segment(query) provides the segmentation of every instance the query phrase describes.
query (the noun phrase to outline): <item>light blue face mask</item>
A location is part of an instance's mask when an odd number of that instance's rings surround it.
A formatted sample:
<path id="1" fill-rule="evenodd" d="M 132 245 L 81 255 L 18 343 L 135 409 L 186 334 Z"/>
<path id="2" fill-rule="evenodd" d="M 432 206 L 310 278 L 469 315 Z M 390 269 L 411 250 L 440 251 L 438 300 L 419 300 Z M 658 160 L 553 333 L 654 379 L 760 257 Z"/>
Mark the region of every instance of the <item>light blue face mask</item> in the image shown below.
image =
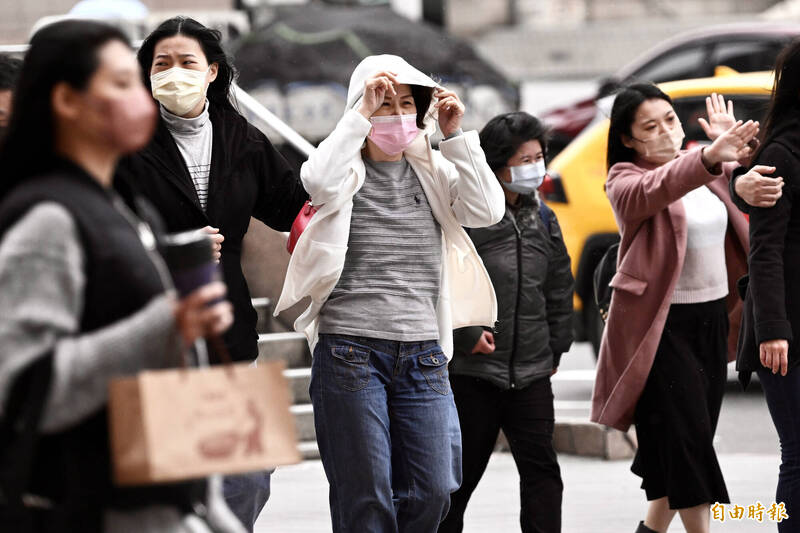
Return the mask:
<path id="1" fill-rule="evenodd" d="M 546 167 L 543 159 L 533 163 L 509 167 L 512 181 L 510 183 L 506 182 L 501 182 L 503 186 L 510 191 L 522 194 L 530 194 L 540 187 L 546 174 Z"/>

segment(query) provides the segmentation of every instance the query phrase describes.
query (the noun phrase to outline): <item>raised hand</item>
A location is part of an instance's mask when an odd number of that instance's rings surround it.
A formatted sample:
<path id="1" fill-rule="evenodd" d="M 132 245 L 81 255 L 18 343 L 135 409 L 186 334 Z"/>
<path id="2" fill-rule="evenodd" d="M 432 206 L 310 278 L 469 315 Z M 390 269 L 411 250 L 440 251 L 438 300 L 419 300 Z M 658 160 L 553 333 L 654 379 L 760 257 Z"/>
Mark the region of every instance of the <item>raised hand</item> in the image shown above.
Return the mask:
<path id="1" fill-rule="evenodd" d="M 757 134 L 759 130 L 759 123 L 751 120 L 744 123 L 738 121 L 732 126 L 720 135 L 711 145 L 704 148 L 702 156 L 704 164 L 709 168 L 723 162 L 736 161 L 751 156 L 751 149 L 748 144 Z"/>
<path id="2" fill-rule="evenodd" d="M 736 123 L 733 107 L 733 101 L 729 99 L 726 106 L 724 97 L 716 93 L 712 93 L 706 100 L 708 122 L 703 118 L 697 119 L 700 125 L 709 139 L 713 141 Z"/>
<path id="3" fill-rule="evenodd" d="M 365 81 L 365 85 L 364 92 L 360 106 L 358 110 L 365 118 L 369 119 L 375 111 L 377 111 L 383 103 L 386 94 L 396 95 L 396 87 L 399 83 L 396 78 L 396 74 L 388 71 L 381 71 Z"/>
<path id="4" fill-rule="evenodd" d="M 774 206 L 777 201 L 781 196 L 784 182 L 782 177 L 770 177 L 765 175 L 774 173 L 777 168 L 763 165 L 756 165 L 745 174 L 738 177 L 735 182 L 734 186 L 736 193 L 748 204 L 752 206 L 766 208 Z"/>
<path id="5" fill-rule="evenodd" d="M 439 126 L 442 134 L 446 137 L 457 131 L 461 125 L 461 121 L 465 111 L 465 106 L 454 92 L 441 88 L 437 88 L 434 95 L 438 100 L 434 107 L 438 110 L 438 116 Z"/>

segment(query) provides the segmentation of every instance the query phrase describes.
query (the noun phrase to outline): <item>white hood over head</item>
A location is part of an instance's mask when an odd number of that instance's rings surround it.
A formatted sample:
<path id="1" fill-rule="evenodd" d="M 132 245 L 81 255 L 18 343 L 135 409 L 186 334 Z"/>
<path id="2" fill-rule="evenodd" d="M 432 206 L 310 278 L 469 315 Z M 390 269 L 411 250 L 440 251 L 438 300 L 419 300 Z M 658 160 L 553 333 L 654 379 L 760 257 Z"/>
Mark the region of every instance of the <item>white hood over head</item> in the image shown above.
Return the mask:
<path id="1" fill-rule="evenodd" d="M 351 75 L 347 98 L 347 105 L 345 111 L 357 108 L 363 95 L 366 80 L 378 73 L 384 71 L 395 73 L 399 83 L 404 84 L 436 88 L 441 86 L 430 77 L 412 66 L 399 56 L 386 54 L 382 55 L 368 56 L 359 63 Z M 432 125 L 435 129 L 438 112 L 433 106 L 437 99 L 434 95 L 431 101 L 431 105 L 427 111 L 424 121 L 427 131 Z M 416 110 L 420 113 L 426 112 L 424 110 Z"/>

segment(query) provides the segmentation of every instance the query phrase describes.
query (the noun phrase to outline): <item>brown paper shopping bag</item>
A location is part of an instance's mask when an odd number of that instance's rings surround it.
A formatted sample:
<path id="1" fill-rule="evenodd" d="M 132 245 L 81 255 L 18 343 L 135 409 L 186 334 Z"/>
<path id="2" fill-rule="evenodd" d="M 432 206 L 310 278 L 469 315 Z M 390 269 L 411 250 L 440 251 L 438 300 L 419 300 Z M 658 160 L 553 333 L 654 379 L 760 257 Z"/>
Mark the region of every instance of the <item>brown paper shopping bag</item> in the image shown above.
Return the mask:
<path id="1" fill-rule="evenodd" d="M 109 392 L 109 419 L 115 482 L 119 485 L 134 485 L 176 481 L 201 477 L 216 473 L 229 474 L 265 469 L 300 461 L 293 419 L 289 410 L 290 404 L 288 386 L 283 374 L 284 364 L 280 362 L 265 362 L 255 367 L 245 362 L 211 367 L 144 371 L 133 377 L 119 378 L 111 381 Z"/>

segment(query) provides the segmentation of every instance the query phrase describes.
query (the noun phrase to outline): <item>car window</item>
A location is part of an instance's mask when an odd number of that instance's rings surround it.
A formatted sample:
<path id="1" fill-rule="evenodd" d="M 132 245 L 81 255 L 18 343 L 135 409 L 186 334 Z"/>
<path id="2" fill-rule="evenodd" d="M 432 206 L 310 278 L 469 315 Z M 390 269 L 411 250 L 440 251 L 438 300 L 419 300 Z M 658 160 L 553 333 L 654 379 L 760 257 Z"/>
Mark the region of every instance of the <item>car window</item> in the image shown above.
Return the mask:
<path id="1" fill-rule="evenodd" d="M 771 70 L 774 66 L 777 55 L 783 47 L 783 43 L 771 41 L 743 41 L 739 42 L 730 42 L 717 44 L 712 55 L 711 68 L 721 65 L 729 67 L 739 72 L 751 72 L 765 70 Z"/>
<path id="2" fill-rule="evenodd" d="M 708 48 L 705 44 L 668 52 L 658 57 L 634 73 L 633 77 L 639 80 L 659 83 L 670 81 L 703 77 L 710 75 L 713 69 L 706 61 Z"/>
<path id="3" fill-rule="evenodd" d="M 699 118 L 707 118 L 705 96 L 675 99 L 673 103 L 674 109 L 682 124 L 686 137 L 686 144 L 696 141 L 709 142 L 698 121 Z M 742 120 L 762 120 L 765 113 L 769 98 L 768 94 L 761 95 L 726 95 L 726 100 L 731 99 L 734 103 L 734 112 L 737 119 Z"/>

